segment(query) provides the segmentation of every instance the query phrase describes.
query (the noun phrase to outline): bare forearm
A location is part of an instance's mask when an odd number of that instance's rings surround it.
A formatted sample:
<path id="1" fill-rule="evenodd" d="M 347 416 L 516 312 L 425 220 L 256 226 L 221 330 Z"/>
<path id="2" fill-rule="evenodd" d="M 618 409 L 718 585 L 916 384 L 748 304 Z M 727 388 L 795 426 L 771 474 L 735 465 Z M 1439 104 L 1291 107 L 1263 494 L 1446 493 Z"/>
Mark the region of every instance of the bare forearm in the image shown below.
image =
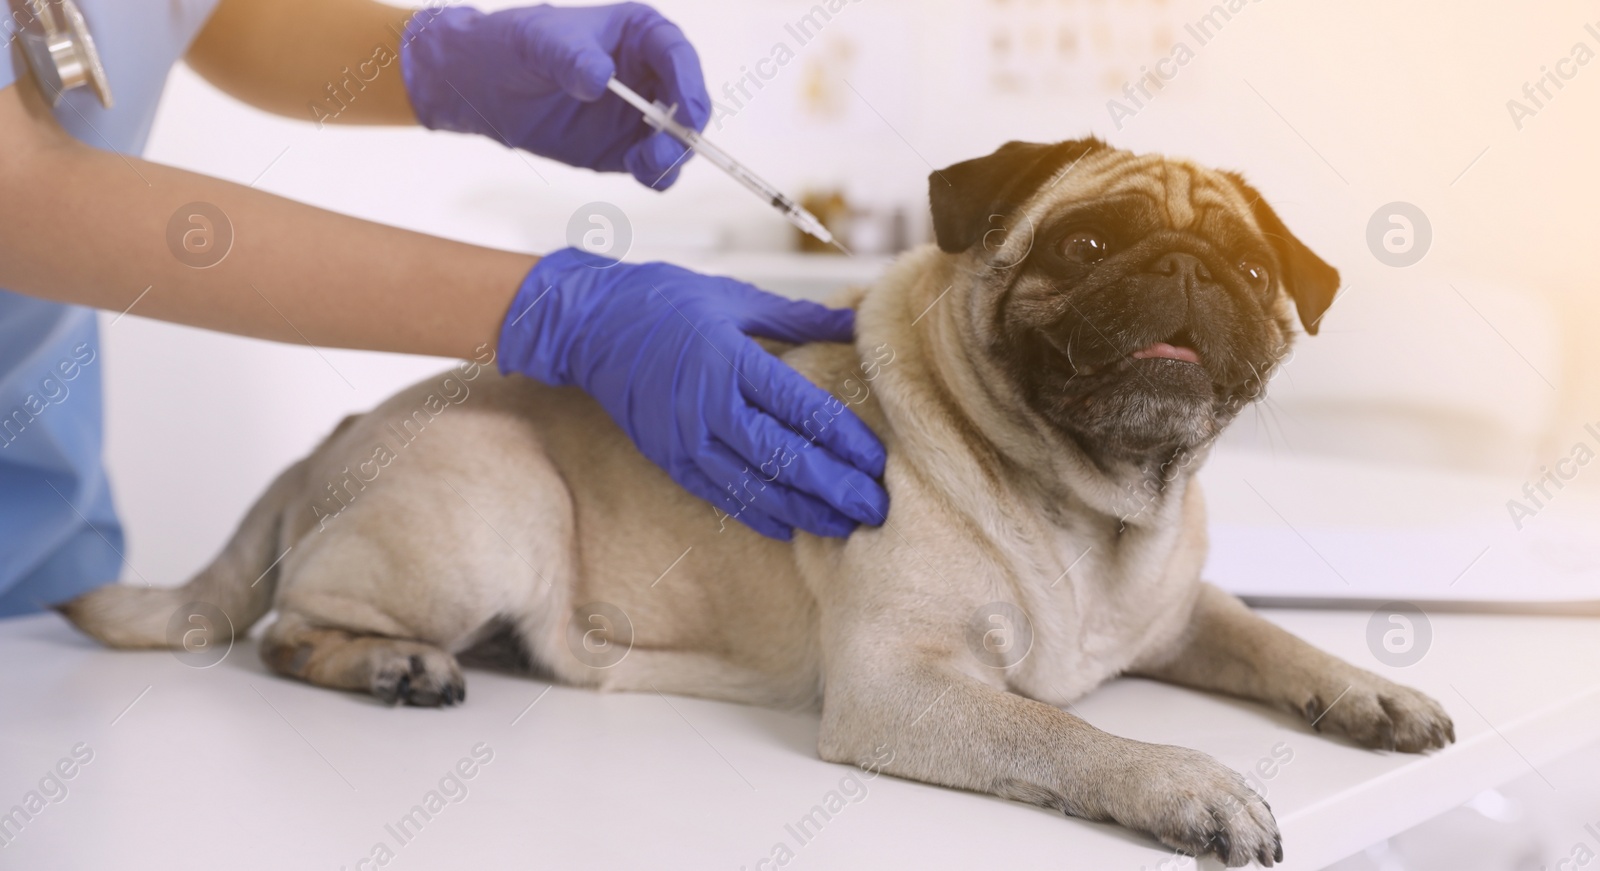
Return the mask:
<path id="1" fill-rule="evenodd" d="M 413 11 L 364 0 L 223 0 L 187 54 L 186 61 L 212 84 L 240 100 L 270 112 L 319 123 L 378 124 L 415 124 L 416 120 L 404 88 L 399 57 L 400 36 Z"/>
<path id="2" fill-rule="evenodd" d="M 22 82 L 0 92 L 0 201 L 0 287 L 27 294 L 117 311 L 132 307 L 134 314 L 262 338 L 317 345 L 467 357 L 483 343 L 494 344 L 508 303 L 535 257 L 462 244 L 339 215 L 231 183 L 83 146 L 65 135 L 45 113 L 29 83 Z M 199 201 L 218 207 L 234 237 L 225 257 L 210 266 L 220 249 L 193 251 L 169 243 L 169 225 L 178 214 L 179 231 L 198 230 L 191 247 L 204 249 L 205 233 L 180 207 Z M 225 235 L 217 225 L 214 245 Z"/>

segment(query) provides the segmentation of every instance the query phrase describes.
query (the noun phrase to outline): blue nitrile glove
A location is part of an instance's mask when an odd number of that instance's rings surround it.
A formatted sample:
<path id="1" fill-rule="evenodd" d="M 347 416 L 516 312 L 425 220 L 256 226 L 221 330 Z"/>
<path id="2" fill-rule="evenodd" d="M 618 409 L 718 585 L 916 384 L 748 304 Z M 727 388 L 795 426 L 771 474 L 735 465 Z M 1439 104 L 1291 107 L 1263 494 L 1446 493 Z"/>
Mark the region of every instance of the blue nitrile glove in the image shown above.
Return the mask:
<path id="1" fill-rule="evenodd" d="M 679 141 L 646 125 L 639 111 L 605 89 L 613 75 L 646 98 L 677 106 L 676 119 L 701 130 L 709 120 L 711 107 L 697 53 L 677 26 L 647 5 L 629 4 L 572 8 L 541 5 L 486 14 L 468 7 L 420 10 L 408 23 L 401 44 L 401 68 L 410 102 L 420 122 L 428 128 L 483 134 L 506 144 L 572 165 L 602 171 L 627 171 L 642 183 L 664 190 L 674 182 L 687 151 Z"/>
<path id="2" fill-rule="evenodd" d="M 577 385 L 595 398 L 645 454 L 682 486 L 764 535 L 788 541 L 795 527 L 820 535 L 845 536 L 859 523 L 881 524 L 888 509 L 887 494 L 875 479 L 883 474 L 886 452 L 876 437 L 844 404 L 762 349 L 749 334 L 793 342 L 852 342 L 854 312 L 783 298 L 730 278 L 706 276 L 663 263 L 621 264 L 570 248 L 545 256 L 525 278 L 502 326 L 498 359 L 502 373 L 518 372 L 553 385 Z"/>

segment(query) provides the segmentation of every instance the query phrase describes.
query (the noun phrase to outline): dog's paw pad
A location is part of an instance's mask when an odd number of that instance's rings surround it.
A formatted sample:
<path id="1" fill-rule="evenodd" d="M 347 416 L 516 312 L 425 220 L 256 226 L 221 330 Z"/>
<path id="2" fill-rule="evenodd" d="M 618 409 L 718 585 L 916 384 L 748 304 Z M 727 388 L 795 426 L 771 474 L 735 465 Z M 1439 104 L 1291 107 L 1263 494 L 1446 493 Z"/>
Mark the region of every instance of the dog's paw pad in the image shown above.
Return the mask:
<path id="1" fill-rule="evenodd" d="M 381 654 L 372 678 L 371 693 L 385 703 L 427 707 L 452 706 L 465 700 L 465 680 L 454 658 L 443 651 L 418 645 L 407 645 Z"/>

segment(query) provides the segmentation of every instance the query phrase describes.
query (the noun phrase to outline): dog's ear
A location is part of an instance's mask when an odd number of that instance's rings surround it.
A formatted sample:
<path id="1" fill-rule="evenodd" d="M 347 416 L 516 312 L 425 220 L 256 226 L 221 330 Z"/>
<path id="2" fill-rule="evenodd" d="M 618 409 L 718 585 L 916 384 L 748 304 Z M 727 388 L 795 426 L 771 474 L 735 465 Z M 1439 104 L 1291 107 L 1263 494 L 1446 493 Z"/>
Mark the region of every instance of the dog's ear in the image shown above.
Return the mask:
<path id="1" fill-rule="evenodd" d="M 1224 173 L 1234 182 L 1251 206 L 1254 217 L 1263 234 L 1269 239 L 1285 272 L 1283 280 L 1295 304 L 1302 324 L 1309 335 L 1317 335 L 1320 320 L 1336 296 L 1340 281 L 1339 272 L 1323 260 L 1292 234 L 1261 194 L 1237 173 Z"/>
<path id="2" fill-rule="evenodd" d="M 990 155 L 961 162 L 929 175 L 930 202 L 936 239 L 941 250 L 954 253 L 965 251 L 999 225 L 1000 220 L 1019 208 L 1061 169 L 1092 151 L 1107 147 L 1100 140 L 1092 138 L 1045 144 L 1016 141 L 1008 142 Z"/>

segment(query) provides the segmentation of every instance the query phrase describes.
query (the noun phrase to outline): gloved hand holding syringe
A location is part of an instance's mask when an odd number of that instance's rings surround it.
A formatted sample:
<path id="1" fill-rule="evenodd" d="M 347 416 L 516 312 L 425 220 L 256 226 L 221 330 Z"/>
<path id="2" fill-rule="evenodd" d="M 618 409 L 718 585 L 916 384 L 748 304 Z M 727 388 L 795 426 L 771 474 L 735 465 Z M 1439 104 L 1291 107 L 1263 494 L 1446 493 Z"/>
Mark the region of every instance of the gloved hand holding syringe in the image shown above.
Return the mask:
<path id="1" fill-rule="evenodd" d="M 849 253 L 815 216 L 705 138 L 697 131 L 676 121 L 672 115 L 677 106 L 667 107 L 658 102 L 652 103 L 614 77 L 607 82 L 607 88 L 639 110 L 650 125 L 669 134 L 741 183 L 782 213 L 795 227 L 825 243 L 834 245 Z"/>

